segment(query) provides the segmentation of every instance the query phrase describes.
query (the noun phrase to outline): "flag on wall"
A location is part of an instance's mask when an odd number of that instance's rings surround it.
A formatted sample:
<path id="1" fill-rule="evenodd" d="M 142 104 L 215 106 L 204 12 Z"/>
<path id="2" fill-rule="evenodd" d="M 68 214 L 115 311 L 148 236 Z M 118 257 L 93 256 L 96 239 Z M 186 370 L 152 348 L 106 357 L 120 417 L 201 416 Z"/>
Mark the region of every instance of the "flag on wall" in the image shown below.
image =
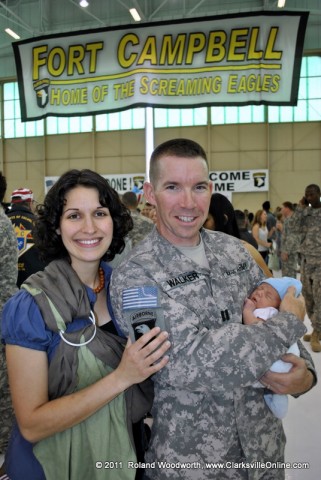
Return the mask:
<path id="1" fill-rule="evenodd" d="M 17 71 L 22 121 L 41 119 L 49 115 L 60 116 L 86 115 L 120 111 L 130 108 L 147 106 L 173 108 L 194 107 L 214 105 L 247 105 L 252 104 L 295 105 L 297 101 L 301 62 L 308 12 L 265 12 L 197 18 L 185 20 L 139 24 L 45 36 L 14 42 L 13 46 Z"/>

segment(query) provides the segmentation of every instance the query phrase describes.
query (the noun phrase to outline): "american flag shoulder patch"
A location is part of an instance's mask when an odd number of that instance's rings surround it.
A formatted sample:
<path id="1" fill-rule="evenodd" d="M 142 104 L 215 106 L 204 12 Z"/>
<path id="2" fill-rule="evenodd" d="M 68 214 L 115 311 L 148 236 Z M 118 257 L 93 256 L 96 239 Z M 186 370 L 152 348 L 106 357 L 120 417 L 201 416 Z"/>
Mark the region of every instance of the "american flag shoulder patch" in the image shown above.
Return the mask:
<path id="1" fill-rule="evenodd" d="M 154 286 L 141 286 L 137 287 L 133 287 L 123 290 L 122 296 L 122 300 L 123 310 L 127 310 L 141 308 L 145 308 L 158 307 L 158 287 Z"/>

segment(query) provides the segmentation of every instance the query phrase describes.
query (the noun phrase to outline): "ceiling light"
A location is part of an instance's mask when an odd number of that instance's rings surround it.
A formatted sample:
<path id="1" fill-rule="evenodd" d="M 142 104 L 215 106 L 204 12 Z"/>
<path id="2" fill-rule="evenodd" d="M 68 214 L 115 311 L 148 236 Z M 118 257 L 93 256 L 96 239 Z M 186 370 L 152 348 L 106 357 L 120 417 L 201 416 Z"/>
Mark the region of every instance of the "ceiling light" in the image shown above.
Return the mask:
<path id="1" fill-rule="evenodd" d="M 141 18 L 138 12 L 137 12 L 136 8 L 131 8 L 129 11 L 131 14 L 134 20 L 138 22 L 141 21 Z"/>
<path id="2" fill-rule="evenodd" d="M 88 7 L 89 4 L 87 0 L 81 0 L 79 3 L 80 6 L 84 8 Z"/>
<path id="3" fill-rule="evenodd" d="M 286 0 L 278 0 L 278 8 L 283 8 L 285 6 Z"/>
<path id="4" fill-rule="evenodd" d="M 20 36 L 14 32 L 14 31 L 9 28 L 6 28 L 5 31 L 7 34 L 16 39 L 20 39 Z"/>

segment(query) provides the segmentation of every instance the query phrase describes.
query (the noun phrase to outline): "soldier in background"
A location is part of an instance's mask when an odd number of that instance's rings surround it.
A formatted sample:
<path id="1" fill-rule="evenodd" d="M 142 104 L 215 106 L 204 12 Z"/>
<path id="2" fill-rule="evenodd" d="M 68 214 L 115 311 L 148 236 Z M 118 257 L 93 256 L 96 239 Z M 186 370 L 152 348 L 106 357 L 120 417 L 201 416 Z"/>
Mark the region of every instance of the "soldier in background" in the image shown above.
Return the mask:
<path id="1" fill-rule="evenodd" d="M 221 232 L 202 229 L 208 213 L 212 190 L 205 151 L 195 142 L 181 138 L 164 142 L 153 151 L 150 164 L 150 182 L 144 183 L 144 194 L 148 201 L 157 207 L 157 227 L 129 253 L 112 275 L 111 294 L 115 317 L 126 334 L 143 322 L 164 324 L 171 341 L 170 360 L 163 370 L 154 376 L 155 396 L 152 413 L 154 420 L 150 446 L 146 454 L 147 469 L 146 478 L 155 480 L 176 479 L 192 480 L 219 479 L 253 479 L 258 477 L 275 480 L 284 479 L 284 469 L 246 469 L 246 462 L 283 462 L 285 441 L 281 422 L 273 416 L 266 406 L 261 392 L 251 386 L 257 378 L 275 393 L 288 393 L 293 394 L 308 390 L 314 383 L 313 364 L 306 350 L 301 349 L 305 359 L 294 356 L 287 357 L 294 366 L 289 374 L 266 372 L 273 361 L 285 353 L 288 345 L 299 338 L 305 330 L 303 322 L 305 310 L 303 301 L 288 292 L 282 302 L 281 311 L 268 324 L 243 326 L 242 321 L 243 304 L 250 291 L 265 277 L 239 239 Z M 231 469 L 204 468 L 206 462 L 230 462 Z M 186 461 L 190 467 L 183 468 Z"/>
<path id="2" fill-rule="evenodd" d="M 146 200 L 140 212 L 144 217 L 151 218 L 151 215 L 155 209 L 155 207 L 148 202 Z"/>
<path id="3" fill-rule="evenodd" d="M 313 352 L 321 352 L 321 346 L 320 342 L 321 338 L 321 212 L 320 187 L 315 184 L 311 184 L 306 187 L 304 196 L 300 201 L 293 216 L 293 221 L 295 221 L 295 228 L 302 233 L 300 246 L 301 268 L 301 281 L 303 285 L 302 291 L 306 304 L 307 313 L 313 328 L 312 335 L 308 334 L 304 336 L 304 340 L 309 341 Z"/>
<path id="4" fill-rule="evenodd" d="M 7 186 L 6 178 L 0 173 L 0 265 L 0 341 L 1 339 L 1 318 L 3 305 L 16 291 L 18 252 L 16 238 L 10 221 L 5 213 L 2 205 Z M 8 382 L 7 369 L 5 354 L 5 346 L 0 342 L 0 454 L 4 453 L 7 447 L 10 434 L 13 423 L 14 416 Z M 0 466 L 0 476 L 5 474 L 3 466 Z"/>
<path id="5" fill-rule="evenodd" d="M 297 268 L 299 261 L 299 253 L 301 235 L 299 231 L 297 231 L 294 221 L 293 222 L 294 207 L 292 203 L 288 201 L 282 203 L 281 211 L 283 218 L 283 227 L 281 237 L 281 251 L 282 271 L 282 275 L 285 276 L 296 278 L 297 274 Z"/>
<path id="6" fill-rule="evenodd" d="M 124 193 L 121 198 L 122 203 L 130 210 L 131 215 L 133 222 L 133 228 L 128 234 L 125 239 L 125 248 L 120 254 L 116 254 L 113 260 L 108 263 L 112 268 L 116 268 L 120 263 L 127 255 L 129 251 L 149 233 L 153 230 L 154 224 L 151 219 L 141 214 L 138 209 L 138 198 L 135 192 L 130 191 Z"/>
<path id="7" fill-rule="evenodd" d="M 123 203 L 130 211 L 134 226 L 132 230 L 129 232 L 128 237 L 131 243 L 131 247 L 133 247 L 145 237 L 149 233 L 153 230 L 154 224 L 150 219 L 140 213 L 138 209 L 138 200 L 137 196 L 134 192 L 130 191 L 124 193 L 121 199 Z"/>
<path id="8" fill-rule="evenodd" d="M 32 274 L 44 269 L 46 265 L 39 257 L 39 253 L 37 247 L 34 246 L 33 231 L 35 216 L 32 210 L 33 200 L 33 192 L 27 188 L 21 188 L 12 192 L 11 199 L 11 208 L 8 214 L 8 216 L 12 223 L 15 231 L 18 244 L 18 274 L 17 285 L 20 289 L 21 284 Z"/>

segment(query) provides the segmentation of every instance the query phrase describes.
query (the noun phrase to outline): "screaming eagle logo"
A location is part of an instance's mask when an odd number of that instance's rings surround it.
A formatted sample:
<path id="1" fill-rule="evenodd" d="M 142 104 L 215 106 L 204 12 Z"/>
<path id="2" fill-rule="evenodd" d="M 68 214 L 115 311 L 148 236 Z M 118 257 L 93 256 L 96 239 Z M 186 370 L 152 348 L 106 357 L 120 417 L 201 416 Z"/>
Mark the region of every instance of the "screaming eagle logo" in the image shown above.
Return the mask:
<path id="1" fill-rule="evenodd" d="M 261 188 L 265 187 L 266 181 L 266 173 L 264 172 L 257 172 L 253 174 L 254 187 Z"/>
<path id="2" fill-rule="evenodd" d="M 36 98 L 38 107 L 43 108 L 48 104 L 49 98 L 49 89 L 50 81 L 48 78 L 44 78 L 46 79 L 43 79 L 33 83 L 33 86 L 36 93 Z"/>

